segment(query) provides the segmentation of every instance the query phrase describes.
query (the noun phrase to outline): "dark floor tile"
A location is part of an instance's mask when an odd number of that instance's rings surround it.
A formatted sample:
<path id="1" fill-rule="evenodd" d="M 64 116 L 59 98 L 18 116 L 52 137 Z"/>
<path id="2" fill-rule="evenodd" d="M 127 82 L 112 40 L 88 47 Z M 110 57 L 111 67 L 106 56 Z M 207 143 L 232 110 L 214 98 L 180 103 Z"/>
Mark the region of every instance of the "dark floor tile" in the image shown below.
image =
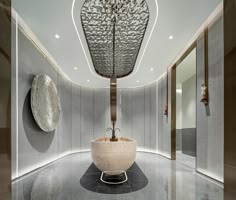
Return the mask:
<path id="1" fill-rule="evenodd" d="M 97 192 L 98 190 L 98 193 L 113 194 L 119 194 L 130 193 L 132 191 L 130 187 L 126 187 L 114 186 L 108 186 L 102 187 L 104 186 L 99 186 Z"/>
<path id="2" fill-rule="evenodd" d="M 96 167 L 93 163 L 92 163 L 88 169 L 82 177 L 80 181 L 81 185 L 85 188 L 91 191 L 106 194 L 121 194 L 128 193 L 130 192 L 139 190 L 143 188 L 147 185 L 148 181 L 148 180 L 142 171 L 135 162 L 127 172 L 128 180 L 128 181 L 122 184 L 115 185 L 111 185 L 104 183 L 100 180 L 101 174 L 101 173 Z M 113 179 L 119 180 L 125 177 L 120 176 L 116 176 L 106 177 L 109 182 L 112 178 Z"/>
<path id="3" fill-rule="evenodd" d="M 94 173 L 96 174 L 84 174 L 80 181 L 81 185 L 87 185 L 85 184 L 96 182 L 97 184 L 100 179 L 100 174 Z"/>

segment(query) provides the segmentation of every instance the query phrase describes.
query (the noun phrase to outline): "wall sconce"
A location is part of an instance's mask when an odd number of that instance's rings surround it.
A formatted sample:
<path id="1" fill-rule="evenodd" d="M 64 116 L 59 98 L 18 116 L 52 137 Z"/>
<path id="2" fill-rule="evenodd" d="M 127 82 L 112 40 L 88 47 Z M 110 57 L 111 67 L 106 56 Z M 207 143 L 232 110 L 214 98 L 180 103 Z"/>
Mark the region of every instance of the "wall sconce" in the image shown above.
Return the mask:
<path id="1" fill-rule="evenodd" d="M 203 83 L 201 86 L 201 102 L 205 104 L 206 106 L 208 103 L 208 90 L 207 86 Z"/>
<path id="2" fill-rule="evenodd" d="M 164 111 L 164 115 L 168 117 L 168 105 L 166 103 Z"/>
<path id="3" fill-rule="evenodd" d="M 204 76 L 204 82 L 201 86 L 201 100 L 200 102 L 204 103 L 205 106 L 207 106 L 209 102 L 208 87 L 208 29 L 207 27 L 204 31 L 204 73 L 205 71 Z"/>
<path id="4" fill-rule="evenodd" d="M 168 116 L 168 71 L 167 69 L 166 83 L 166 104 L 164 110 L 164 114 L 167 118 Z"/>

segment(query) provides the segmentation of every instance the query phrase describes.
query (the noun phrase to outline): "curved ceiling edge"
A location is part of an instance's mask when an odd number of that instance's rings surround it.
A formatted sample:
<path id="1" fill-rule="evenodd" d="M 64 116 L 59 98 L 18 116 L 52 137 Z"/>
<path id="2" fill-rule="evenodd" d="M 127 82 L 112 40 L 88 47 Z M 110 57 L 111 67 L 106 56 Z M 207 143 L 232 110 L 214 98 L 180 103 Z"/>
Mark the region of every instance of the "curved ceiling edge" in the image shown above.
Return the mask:
<path id="1" fill-rule="evenodd" d="M 82 7 L 83 3 L 83 1 L 74 0 L 72 1 L 71 14 L 72 20 L 75 30 L 76 33 L 80 43 L 91 74 L 100 79 L 106 80 L 108 79 L 104 77 L 97 74 L 93 66 L 92 60 L 89 51 L 86 41 L 85 36 L 84 36 L 81 24 L 80 11 Z M 157 0 L 146 0 L 147 4 L 151 4 L 151 2 L 155 1 L 155 9 L 151 6 L 149 6 L 150 12 L 150 17 L 149 24 L 147 27 L 146 33 L 143 40 L 138 56 L 136 62 L 135 66 L 132 72 L 128 76 L 119 78 L 120 80 L 129 78 L 130 77 L 136 74 L 140 66 L 146 50 L 157 22 L 158 16 L 158 5 Z M 78 21 L 76 20 L 75 15 L 75 9 L 76 5 L 78 7 L 76 10 L 79 10 L 79 16 L 77 16 Z M 155 13 L 155 17 L 153 17 L 152 13 Z M 141 87 L 143 86 L 139 86 L 137 87 Z"/>
<path id="2" fill-rule="evenodd" d="M 50 62 L 57 72 L 61 74 L 64 78 L 68 80 L 74 84 L 82 87 L 91 88 L 110 88 L 108 87 L 90 87 L 86 85 L 81 85 L 71 80 L 64 72 L 56 61 L 35 35 L 31 30 L 21 18 L 14 9 L 13 7 L 12 9 L 12 17 L 15 21 L 17 15 L 19 26 L 19 27 L 24 34 L 33 44 L 44 56 Z M 223 3 L 220 3 L 217 7 L 205 21 L 202 25 L 197 31 L 195 35 L 191 38 L 184 48 L 179 53 L 176 57 L 170 64 L 168 68 L 174 63 L 178 60 L 178 59 L 184 52 L 189 46 L 192 42 L 194 40 L 201 34 L 204 29 L 205 26 L 210 25 L 222 14 L 223 7 Z M 124 88 L 137 88 L 147 86 L 159 81 L 165 74 L 166 73 L 162 73 L 158 78 L 143 85 L 126 87 L 119 87 L 119 84 L 118 87 L 119 89 Z"/>
<path id="3" fill-rule="evenodd" d="M 44 46 L 37 37 L 31 30 L 21 17 L 18 14 L 14 9 L 13 7 L 12 10 L 12 17 L 14 21 L 18 23 L 18 27 L 21 31 L 31 42 L 40 53 L 44 56 L 47 61 L 51 63 L 52 67 L 65 79 L 78 86 L 92 89 L 106 89 L 110 87 L 101 87 L 101 88 L 85 86 L 86 85 L 81 85 L 77 83 L 72 80 L 65 74 L 60 66 L 57 62 Z M 138 88 L 147 86 L 159 81 L 159 79 L 164 75 L 161 75 L 158 79 L 148 84 L 135 87 L 126 87 L 129 88 Z M 118 87 L 118 89 L 124 89 L 124 87 Z M 108 78 L 103 78 L 106 79 Z"/>

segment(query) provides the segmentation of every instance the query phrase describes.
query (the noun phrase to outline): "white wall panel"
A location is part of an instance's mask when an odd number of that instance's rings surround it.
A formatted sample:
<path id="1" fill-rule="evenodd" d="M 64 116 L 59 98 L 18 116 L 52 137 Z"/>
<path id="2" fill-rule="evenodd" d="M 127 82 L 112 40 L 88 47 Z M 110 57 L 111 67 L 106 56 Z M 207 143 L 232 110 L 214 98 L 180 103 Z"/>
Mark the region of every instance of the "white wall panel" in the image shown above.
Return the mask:
<path id="1" fill-rule="evenodd" d="M 146 151 L 150 151 L 151 143 L 151 90 L 150 86 L 146 86 L 145 88 L 144 86 L 145 94 L 144 100 L 145 102 L 145 106 L 144 117 L 145 125 L 144 123 L 145 130 L 144 135 L 145 133 L 144 141 L 145 149 Z"/>
<path id="2" fill-rule="evenodd" d="M 106 102 L 105 89 L 98 89 L 94 90 L 94 103 L 93 101 L 94 107 L 94 114 L 93 112 L 94 119 L 93 123 L 94 135 L 94 139 L 101 137 L 103 137 L 106 129 L 105 124 L 105 119 L 106 105 L 107 107 Z"/>
<path id="3" fill-rule="evenodd" d="M 150 144 L 150 151 L 156 151 L 157 149 L 157 127 L 156 114 L 157 116 L 156 110 L 157 112 L 156 108 L 157 106 L 156 102 L 157 104 L 156 95 L 156 84 L 154 84 L 150 86 L 151 88 L 151 103 L 149 104 L 151 104 L 150 108 L 151 106 L 151 110 L 150 117 L 151 115 L 150 128 L 151 126 L 150 134 L 151 132 L 150 137 L 151 137 L 150 140 L 151 141 Z"/>
<path id="4" fill-rule="evenodd" d="M 170 158 L 171 152 L 171 137 L 170 124 L 171 108 L 170 103 L 170 99 L 169 97 L 168 106 L 168 117 L 164 115 L 164 111 L 166 103 L 166 94 L 167 90 L 166 80 L 167 76 L 166 75 L 158 81 L 158 152 L 162 155 L 167 157 Z M 170 83 L 169 85 L 169 96 L 170 94 Z M 168 77 L 170 78 L 170 74 Z"/>
<path id="5" fill-rule="evenodd" d="M 73 84 L 72 87 L 72 107 L 71 111 L 72 117 L 72 150 L 74 151 L 78 151 L 80 150 L 80 146 L 81 128 L 81 87 L 77 85 Z"/>
<path id="6" fill-rule="evenodd" d="M 94 138 L 93 134 L 93 113 L 94 109 L 93 100 L 93 89 L 90 89 L 82 87 L 81 90 L 81 137 L 80 141 L 81 149 L 84 150 L 89 150 L 90 148 L 90 143 L 93 139 Z"/>
<path id="7" fill-rule="evenodd" d="M 163 136 L 163 115 L 164 111 L 163 104 L 163 83 L 162 79 L 160 79 L 157 84 L 158 90 L 158 96 L 157 94 L 158 102 L 157 101 L 158 109 L 158 113 L 157 111 L 158 117 L 158 152 L 161 153 L 163 148 L 162 146 L 163 146 L 162 140 Z"/>
<path id="8" fill-rule="evenodd" d="M 205 107 L 200 101 L 201 97 L 201 85 L 204 81 L 204 37 L 200 38 L 197 43 L 197 170 L 202 173 L 223 182 L 223 163 L 224 155 L 223 157 L 224 137 L 224 121 L 223 119 L 224 107 L 223 70 L 224 57 L 223 46 L 223 19 L 221 18 L 217 22 L 210 27 L 209 32 L 208 56 L 209 62 L 209 106 Z"/>
<path id="9" fill-rule="evenodd" d="M 140 150 L 144 150 L 145 148 L 145 114 L 144 116 L 145 110 L 145 98 L 144 87 L 140 88 L 132 89 L 132 138 L 136 139 L 137 140 L 137 144 Z"/>
<path id="10" fill-rule="evenodd" d="M 58 88 L 59 96 L 61 103 L 61 111 L 59 127 L 59 132 L 58 137 L 59 135 L 58 146 L 58 153 L 60 154 L 69 153 L 67 152 L 71 151 L 72 143 L 71 136 L 72 133 L 71 126 L 71 83 L 67 80 L 65 80 L 62 76 L 58 76 Z"/>
<path id="11" fill-rule="evenodd" d="M 132 138 L 131 136 L 132 118 L 132 114 L 131 94 L 131 89 L 122 89 L 121 92 L 121 135 L 127 137 Z"/>

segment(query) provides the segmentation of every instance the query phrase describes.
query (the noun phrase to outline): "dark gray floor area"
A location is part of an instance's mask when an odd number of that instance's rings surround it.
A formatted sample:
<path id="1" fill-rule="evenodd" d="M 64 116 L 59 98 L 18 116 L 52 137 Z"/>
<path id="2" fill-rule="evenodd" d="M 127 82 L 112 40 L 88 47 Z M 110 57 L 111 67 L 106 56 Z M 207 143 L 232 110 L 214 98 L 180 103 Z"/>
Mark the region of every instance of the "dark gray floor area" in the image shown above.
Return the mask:
<path id="1" fill-rule="evenodd" d="M 128 181 L 124 183 L 116 185 L 110 185 L 103 183 L 100 179 L 101 175 L 101 171 L 92 163 L 87 170 L 80 180 L 81 186 L 82 186 L 88 190 L 94 192 L 106 194 L 122 194 L 134 192 L 139 190 L 145 187 L 148 183 L 148 179 L 136 163 L 133 164 L 130 169 L 127 170 L 127 173 Z"/>

